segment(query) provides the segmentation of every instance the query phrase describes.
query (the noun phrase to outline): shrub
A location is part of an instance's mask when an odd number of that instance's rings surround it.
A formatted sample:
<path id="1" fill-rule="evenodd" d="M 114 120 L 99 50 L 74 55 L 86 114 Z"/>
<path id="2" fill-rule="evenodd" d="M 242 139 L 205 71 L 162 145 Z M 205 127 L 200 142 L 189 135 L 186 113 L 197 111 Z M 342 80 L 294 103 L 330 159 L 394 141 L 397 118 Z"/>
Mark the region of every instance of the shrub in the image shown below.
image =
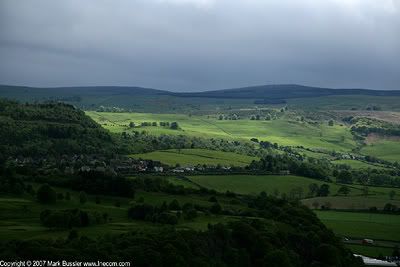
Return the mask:
<path id="1" fill-rule="evenodd" d="M 37 194 L 37 198 L 40 203 L 46 204 L 50 204 L 55 203 L 57 199 L 57 195 L 55 190 L 47 184 L 44 184 L 38 189 Z"/>

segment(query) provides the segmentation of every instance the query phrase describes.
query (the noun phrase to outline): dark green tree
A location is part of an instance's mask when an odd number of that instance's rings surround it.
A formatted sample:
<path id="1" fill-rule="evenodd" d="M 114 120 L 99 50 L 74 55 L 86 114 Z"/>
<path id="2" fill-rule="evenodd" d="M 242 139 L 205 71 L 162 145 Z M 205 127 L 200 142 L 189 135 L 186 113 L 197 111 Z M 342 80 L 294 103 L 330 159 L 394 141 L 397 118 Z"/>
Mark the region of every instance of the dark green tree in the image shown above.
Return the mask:
<path id="1" fill-rule="evenodd" d="M 55 203 L 57 199 L 57 195 L 55 190 L 47 184 L 43 184 L 42 187 L 41 185 L 37 191 L 37 198 L 40 203 L 46 204 L 50 204 Z"/>
<path id="2" fill-rule="evenodd" d="M 81 204 L 85 204 L 87 201 L 87 195 L 84 191 L 80 191 L 79 196 L 80 205 Z"/>

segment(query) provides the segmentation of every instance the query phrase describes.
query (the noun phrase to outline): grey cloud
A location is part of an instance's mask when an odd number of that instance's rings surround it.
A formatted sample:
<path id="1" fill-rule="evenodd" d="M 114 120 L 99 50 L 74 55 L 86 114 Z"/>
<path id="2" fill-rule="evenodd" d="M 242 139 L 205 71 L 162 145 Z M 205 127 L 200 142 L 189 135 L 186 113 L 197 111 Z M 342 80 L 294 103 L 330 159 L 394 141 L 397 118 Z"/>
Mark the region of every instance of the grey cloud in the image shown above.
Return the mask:
<path id="1" fill-rule="evenodd" d="M 299 1 L 291 0 L 121 0 L 56 1 L 48 0 L 27 1 L 17 0 L 2 0 L 0 4 L 0 83 L 39 86 L 108 85 L 134 85 L 182 91 L 236 87 L 255 84 L 276 83 L 295 83 L 331 87 L 361 87 L 381 89 L 400 89 L 400 6 L 396 0 L 303 0 Z"/>

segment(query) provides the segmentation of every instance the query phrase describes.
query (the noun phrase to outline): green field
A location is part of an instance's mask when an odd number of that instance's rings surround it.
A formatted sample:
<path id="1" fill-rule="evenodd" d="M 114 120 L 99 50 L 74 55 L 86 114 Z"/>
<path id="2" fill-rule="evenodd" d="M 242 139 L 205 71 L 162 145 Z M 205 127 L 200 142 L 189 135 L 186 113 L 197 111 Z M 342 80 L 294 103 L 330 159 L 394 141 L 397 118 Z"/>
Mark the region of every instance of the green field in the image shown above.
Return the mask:
<path id="1" fill-rule="evenodd" d="M 383 166 L 384 165 L 377 164 L 373 164 L 357 160 L 349 160 L 345 159 L 347 160 L 336 160 L 332 161 L 333 164 L 338 165 L 347 165 L 354 169 L 367 169 L 369 168 L 374 169 L 388 169 Z"/>
<path id="2" fill-rule="evenodd" d="M 301 202 L 310 208 L 313 208 L 313 203 L 318 203 L 320 206 L 329 203 L 332 209 L 347 210 L 365 210 L 371 207 L 375 207 L 382 210 L 386 203 L 390 203 L 399 206 L 400 202 L 399 200 L 390 200 L 387 196 L 380 198 L 372 196 L 365 197 L 363 196 L 356 196 L 338 196 L 318 197 L 303 199 Z"/>
<path id="3" fill-rule="evenodd" d="M 348 185 L 351 191 L 348 196 L 340 196 L 336 194 L 341 185 L 333 183 L 326 183 L 329 185 L 330 195 L 327 197 L 322 197 L 306 198 L 309 191 L 309 185 L 315 183 L 320 186 L 324 182 L 304 177 L 285 175 L 200 175 L 198 176 L 188 176 L 189 179 L 198 185 L 221 192 L 224 192 L 228 190 L 242 194 L 257 194 L 263 191 L 273 195 L 277 192 L 281 195 L 282 193 L 289 195 L 292 189 L 298 188 L 302 188 L 302 202 L 309 207 L 312 208 L 315 201 L 321 206 L 329 203 L 332 209 L 368 209 L 373 206 L 381 209 L 388 203 L 400 206 L 400 188 L 369 187 L 368 196 L 363 196 L 363 187 L 359 185 Z M 389 194 L 393 190 L 397 193 L 392 201 Z"/>
<path id="4" fill-rule="evenodd" d="M 130 122 L 134 122 L 139 125 L 142 122 L 158 122 L 165 121 L 170 122 L 177 121 L 181 130 L 172 130 L 168 128 L 157 126 L 136 127 L 134 130 L 144 130 L 151 134 L 158 135 L 162 134 L 185 135 L 209 138 L 219 138 L 245 140 L 253 138 L 283 145 L 294 146 L 301 146 L 328 150 L 349 151 L 357 146 L 355 143 L 348 127 L 339 125 L 329 126 L 325 123 L 315 125 L 290 119 L 285 117 L 271 121 L 243 119 L 237 120 L 219 120 L 213 117 L 203 116 L 191 116 L 179 114 L 161 114 L 139 113 L 118 113 L 96 112 L 89 111 L 85 113 L 107 129 L 113 132 L 132 131 L 128 126 Z"/>
<path id="5" fill-rule="evenodd" d="M 281 193 L 289 194 L 290 190 L 299 187 L 303 189 L 303 197 L 308 193 L 308 188 L 309 184 L 314 183 L 321 185 L 323 182 L 313 179 L 298 176 L 286 175 L 201 175 L 199 176 L 189 176 L 188 178 L 199 185 L 222 192 L 228 191 L 227 190 L 242 194 L 257 194 L 263 191 L 267 192 L 269 194 L 273 194 L 277 190 Z M 336 184 L 331 184 L 331 191 L 336 193 L 339 188 Z"/>
<path id="6" fill-rule="evenodd" d="M 380 140 L 370 144 L 369 144 L 365 146 L 361 149 L 361 153 L 365 155 L 368 155 L 383 159 L 389 161 L 396 162 L 394 161 L 400 162 L 400 142 L 398 141 L 384 140 Z"/>
<path id="7" fill-rule="evenodd" d="M 199 186 L 189 180 L 179 178 L 175 177 L 168 177 L 167 180 L 171 183 L 175 185 L 181 185 L 187 188 L 190 188 L 199 189 Z"/>
<path id="8" fill-rule="evenodd" d="M 339 95 L 337 96 L 327 96 L 307 98 L 295 98 L 287 100 L 289 106 L 296 108 L 303 109 L 311 109 L 334 110 L 349 110 L 353 108 L 360 110 L 365 110 L 367 106 L 373 104 L 378 105 L 384 110 L 400 110 L 400 97 L 396 96 L 378 96 L 356 95 Z"/>
<path id="9" fill-rule="evenodd" d="M 316 211 L 317 215 L 325 225 L 330 228 L 336 233 L 343 236 L 362 239 L 364 238 L 368 238 L 380 240 L 388 240 L 398 242 L 400 241 L 400 216 L 396 215 L 366 213 L 350 212 L 328 211 Z"/>
<path id="10" fill-rule="evenodd" d="M 295 151 L 304 156 L 305 155 L 307 157 L 319 159 L 326 159 L 330 160 L 334 159 L 334 157 L 326 153 L 310 151 L 305 149 L 297 148 L 296 147 Z"/>
<path id="11" fill-rule="evenodd" d="M 328 182 L 324 182 L 314 179 L 304 177 L 288 175 L 198 175 L 194 176 L 188 176 L 189 179 L 202 186 L 224 192 L 227 190 L 243 194 L 248 194 L 257 193 L 264 191 L 271 194 L 276 189 L 283 193 L 287 193 L 292 189 L 296 187 L 302 187 L 305 193 L 307 193 L 309 184 L 315 183 L 319 185 L 325 183 L 329 184 L 331 195 L 335 195 L 341 185 Z M 381 199 L 390 203 L 389 192 L 393 190 L 395 191 L 394 201 L 400 201 L 400 188 L 377 187 L 371 186 L 368 189 L 368 197 L 364 197 L 362 198 L 375 199 Z M 363 186 L 359 185 L 348 185 L 350 188 L 349 196 L 358 196 L 361 198 Z"/>
<path id="12" fill-rule="evenodd" d="M 252 162 L 253 160 L 257 160 L 257 158 L 249 156 L 237 154 L 236 153 L 219 151 L 203 149 L 183 149 L 179 150 L 175 149 L 158 151 L 147 153 L 130 155 L 135 158 L 149 159 L 159 161 L 165 164 L 172 166 L 179 164 L 182 166 L 195 166 L 199 164 L 213 165 L 215 166 L 219 164 L 223 166 L 245 166 Z"/>
<path id="13" fill-rule="evenodd" d="M 358 244 L 346 244 L 346 248 L 347 246 L 353 253 L 370 257 L 378 257 L 382 255 L 384 256 L 388 256 L 392 255 L 393 251 L 393 248 L 389 247 L 383 247 L 373 246 Z"/>

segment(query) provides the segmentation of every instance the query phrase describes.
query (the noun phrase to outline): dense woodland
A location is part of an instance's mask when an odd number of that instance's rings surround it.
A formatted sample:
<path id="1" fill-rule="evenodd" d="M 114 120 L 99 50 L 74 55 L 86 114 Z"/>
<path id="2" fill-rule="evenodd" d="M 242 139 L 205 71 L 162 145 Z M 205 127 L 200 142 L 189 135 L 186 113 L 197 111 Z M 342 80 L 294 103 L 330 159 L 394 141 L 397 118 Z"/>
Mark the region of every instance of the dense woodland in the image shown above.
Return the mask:
<path id="1" fill-rule="evenodd" d="M 4 100 L 0 100 L 0 135 L 1 137 L 0 146 L 3 156 L 43 156 L 67 154 L 91 154 L 100 153 L 109 154 L 115 151 L 114 144 L 109 133 L 79 110 L 70 105 L 59 103 L 35 104 L 20 104 L 16 102 Z"/>

